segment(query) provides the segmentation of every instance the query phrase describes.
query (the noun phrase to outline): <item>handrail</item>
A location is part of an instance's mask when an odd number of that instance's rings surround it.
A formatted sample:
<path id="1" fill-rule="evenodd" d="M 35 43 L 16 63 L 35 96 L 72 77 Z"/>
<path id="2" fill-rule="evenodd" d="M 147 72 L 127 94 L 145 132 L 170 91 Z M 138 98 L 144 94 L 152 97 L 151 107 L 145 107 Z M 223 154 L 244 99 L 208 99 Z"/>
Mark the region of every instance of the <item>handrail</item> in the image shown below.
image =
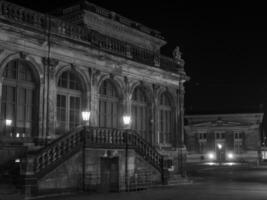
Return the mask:
<path id="1" fill-rule="evenodd" d="M 183 66 L 176 63 L 168 62 L 171 58 L 161 57 L 157 51 L 153 51 L 125 42 L 116 39 L 99 33 L 98 31 L 91 30 L 86 27 L 78 26 L 52 16 L 31 10 L 3 0 L 0 0 L 0 19 L 11 21 L 14 23 L 17 23 L 46 33 L 49 31 L 52 35 L 56 36 L 65 37 L 77 41 L 82 42 L 91 47 L 100 49 L 101 50 L 142 63 L 150 66 L 157 67 L 177 73 L 178 73 L 178 69 L 183 69 Z"/>
<path id="2" fill-rule="evenodd" d="M 139 154 L 140 154 L 155 167 L 160 171 L 164 170 L 163 169 L 163 156 L 148 142 L 143 138 L 135 131 L 131 130 L 130 133 L 129 135 L 128 133 L 129 143 L 130 145 L 134 146 L 134 147 Z"/>
<path id="3" fill-rule="evenodd" d="M 29 155 L 33 161 L 34 166 L 33 167 L 33 171 L 35 174 L 42 173 L 42 171 L 44 171 L 57 163 L 68 155 L 76 151 L 77 150 L 82 148 L 82 143 L 84 142 L 83 137 L 84 130 L 83 127 L 79 127 L 72 131 L 55 140 L 47 146 L 40 150 L 40 151 L 33 153 Z"/>
<path id="4" fill-rule="evenodd" d="M 28 158 L 33 165 L 32 169 L 32 173 L 36 175 L 43 174 L 59 164 L 63 161 L 69 156 L 80 150 L 85 147 L 83 144 L 86 144 L 87 147 L 114 148 L 126 148 L 126 144 L 130 148 L 134 149 L 138 153 L 147 161 L 157 169 L 161 172 L 163 172 L 163 156 L 149 143 L 145 140 L 139 135 L 135 131 L 129 130 L 107 128 L 91 127 L 79 127 L 74 130 L 68 133 L 55 140 L 47 146 L 37 152 L 27 155 Z"/>
<path id="5" fill-rule="evenodd" d="M 107 128 L 100 128 L 92 127 L 87 130 L 86 135 L 86 145 L 90 147 L 91 146 L 95 145 L 101 148 L 105 147 L 107 148 L 120 147 L 118 146 L 123 147 L 127 144 L 129 148 L 133 148 L 138 153 L 147 161 L 160 171 L 164 170 L 163 169 L 163 156 L 149 143 L 140 136 L 136 131 L 130 130 L 117 129 Z"/>

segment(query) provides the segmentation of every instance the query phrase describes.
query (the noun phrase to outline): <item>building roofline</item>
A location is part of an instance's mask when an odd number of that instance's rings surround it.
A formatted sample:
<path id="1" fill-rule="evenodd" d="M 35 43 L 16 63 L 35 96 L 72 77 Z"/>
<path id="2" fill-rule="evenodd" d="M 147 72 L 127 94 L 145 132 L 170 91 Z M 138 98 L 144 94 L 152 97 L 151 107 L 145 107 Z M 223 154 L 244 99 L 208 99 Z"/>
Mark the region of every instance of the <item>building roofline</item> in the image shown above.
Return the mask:
<path id="1" fill-rule="evenodd" d="M 185 115 L 185 118 L 194 118 L 205 117 L 209 117 L 224 116 L 222 117 L 231 116 L 241 116 L 256 115 L 262 115 L 263 117 L 264 113 L 265 112 L 256 112 L 252 113 L 234 113 L 218 114 L 199 114 Z"/>

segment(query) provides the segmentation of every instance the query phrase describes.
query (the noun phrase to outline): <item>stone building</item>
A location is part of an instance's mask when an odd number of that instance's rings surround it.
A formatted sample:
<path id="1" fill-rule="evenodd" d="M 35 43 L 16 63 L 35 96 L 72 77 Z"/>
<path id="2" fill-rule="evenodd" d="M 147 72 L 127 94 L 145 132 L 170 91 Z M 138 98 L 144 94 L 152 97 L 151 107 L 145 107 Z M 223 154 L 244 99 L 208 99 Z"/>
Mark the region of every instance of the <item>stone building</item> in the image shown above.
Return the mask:
<path id="1" fill-rule="evenodd" d="M 20 173 L 15 177 L 24 188 L 27 195 L 34 195 L 85 189 L 86 190 L 116 191 L 143 188 L 155 184 L 175 182 L 184 171 L 185 150 L 183 132 L 184 82 L 188 79 L 184 70 L 184 65 L 179 48 L 174 49 L 173 58 L 162 56 L 159 49 L 167 43 L 159 32 L 115 13 L 85 1 L 80 1 L 72 6 L 57 10 L 53 15 L 44 14 L 4 1 L 0 1 L 0 100 L 1 104 L 0 117 L 0 164 L 2 173 L 19 167 Z M 130 125 L 123 125 L 123 117 L 131 121 Z"/>
<path id="2" fill-rule="evenodd" d="M 236 161 L 242 161 L 257 162 L 260 158 L 261 134 L 261 128 L 263 113 L 245 113 L 241 114 L 217 114 L 195 115 L 189 115 L 185 116 L 186 120 L 185 131 L 186 144 L 188 152 L 187 158 L 189 162 L 216 161 L 227 162 Z"/>

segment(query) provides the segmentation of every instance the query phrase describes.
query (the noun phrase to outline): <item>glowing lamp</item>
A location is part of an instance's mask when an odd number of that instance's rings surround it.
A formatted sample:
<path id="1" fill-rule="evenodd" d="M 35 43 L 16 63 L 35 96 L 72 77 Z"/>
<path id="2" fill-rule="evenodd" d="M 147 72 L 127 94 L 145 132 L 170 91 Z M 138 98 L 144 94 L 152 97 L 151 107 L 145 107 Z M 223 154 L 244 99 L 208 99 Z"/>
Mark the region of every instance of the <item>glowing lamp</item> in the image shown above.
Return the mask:
<path id="1" fill-rule="evenodd" d="M 6 126 L 11 126 L 12 122 L 12 120 L 10 119 L 6 119 L 5 122 Z"/>
<path id="2" fill-rule="evenodd" d="M 123 116 L 123 121 L 124 125 L 128 125 L 126 126 L 130 125 L 131 121 L 131 116 L 127 115 Z"/>

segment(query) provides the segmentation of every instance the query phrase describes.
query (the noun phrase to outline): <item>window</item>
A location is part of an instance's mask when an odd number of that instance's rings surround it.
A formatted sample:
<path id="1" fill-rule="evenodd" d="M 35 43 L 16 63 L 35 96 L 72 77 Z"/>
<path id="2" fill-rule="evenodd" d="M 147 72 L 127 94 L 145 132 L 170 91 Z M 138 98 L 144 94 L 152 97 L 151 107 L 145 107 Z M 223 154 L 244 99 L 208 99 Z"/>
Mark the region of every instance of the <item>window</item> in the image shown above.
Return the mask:
<path id="1" fill-rule="evenodd" d="M 18 59 L 12 61 L 8 63 L 4 71 L 3 76 L 2 96 L 1 103 L 1 120 L 2 130 L 3 136 L 16 138 L 25 137 L 29 137 L 33 136 L 33 131 L 37 131 L 38 117 L 38 112 L 33 112 L 34 110 L 38 110 L 37 105 L 36 95 L 37 91 L 37 85 L 32 72 L 31 67 L 28 62 Z M 11 120 L 12 122 L 10 126 L 6 126 L 6 120 Z"/>
<path id="2" fill-rule="evenodd" d="M 65 132 L 73 129 L 79 125 L 81 124 L 81 119 L 82 97 L 82 88 L 80 79 L 79 79 L 75 73 L 69 70 L 62 73 L 62 74 L 59 78 L 58 83 L 57 106 L 57 134 L 61 134 Z"/>
<path id="3" fill-rule="evenodd" d="M 234 149 L 235 153 L 241 153 L 242 151 L 242 142 L 243 144 L 242 137 L 242 133 L 240 132 L 234 132 Z"/>
<path id="4" fill-rule="evenodd" d="M 105 80 L 102 84 L 100 88 L 100 92 L 99 109 L 99 125 L 100 127 L 113 128 L 119 128 L 120 106 L 118 94 L 116 89 L 112 82 L 109 80 Z"/>
<path id="5" fill-rule="evenodd" d="M 239 140 L 242 139 L 242 134 L 239 132 L 235 132 L 234 134 L 234 138 L 235 140 Z"/>
<path id="6" fill-rule="evenodd" d="M 199 133 L 199 139 L 202 140 L 207 140 L 207 134 L 205 133 Z"/>
<path id="7" fill-rule="evenodd" d="M 173 129 L 173 114 L 171 105 L 170 100 L 166 92 L 160 96 L 159 115 L 159 129 L 160 135 L 159 133 L 160 139 L 160 143 L 163 144 L 171 144 L 171 136 Z"/>
<path id="8" fill-rule="evenodd" d="M 216 139 L 220 140 L 221 138 L 222 140 L 225 139 L 225 133 L 223 132 L 218 132 L 214 133 L 216 134 Z"/>
<path id="9" fill-rule="evenodd" d="M 152 139 L 151 136 L 149 129 L 149 106 L 145 95 L 141 87 L 136 87 L 133 93 L 132 110 L 132 128 L 138 132 L 143 138 L 150 142 L 151 142 Z"/>
<path id="10" fill-rule="evenodd" d="M 207 143 L 207 133 L 200 133 L 198 134 L 199 140 L 199 153 L 203 153 L 206 149 Z"/>

